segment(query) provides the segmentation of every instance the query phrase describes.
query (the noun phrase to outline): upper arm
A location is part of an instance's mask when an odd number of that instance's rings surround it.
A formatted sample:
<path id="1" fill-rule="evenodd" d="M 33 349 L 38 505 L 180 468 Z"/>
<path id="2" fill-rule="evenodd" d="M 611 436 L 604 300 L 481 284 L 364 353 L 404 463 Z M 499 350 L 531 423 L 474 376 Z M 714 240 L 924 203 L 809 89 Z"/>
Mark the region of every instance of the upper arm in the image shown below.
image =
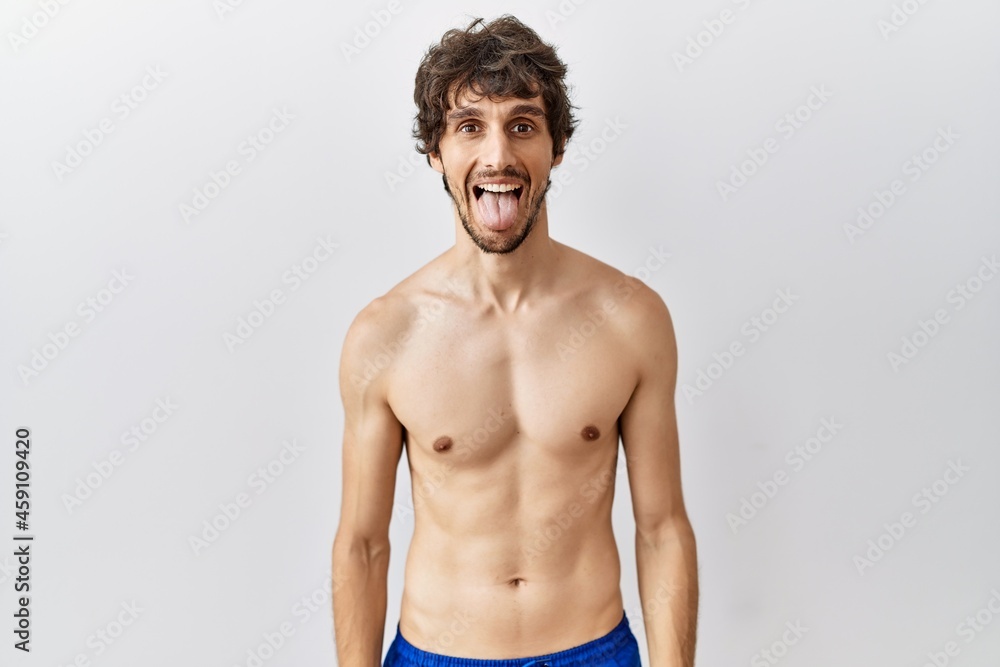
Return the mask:
<path id="1" fill-rule="evenodd" d="M 377 364 L 384 331 L 389 330 L 387 306 L 382 297 L 363 309 L 351 324 L 346 335 L 340 362 L 339 381 L 344 414 L 344 429 L 342 463 L 342 501 L 338 534 L 371 545 L 386 545 L 393 504 L 396 473 L 402 450 L 403 429 L 386 400 L 386 372 L 383 364 Z"/>
<path id="2" fill-rule="evenodd" d="M 678 434 L 674 399 L 677 375 L 677 351 L 671 315 L 660 295 L 648 286 L 640 285 L 633 297 L 626 323 L 625 339 L 631 356 L 638 368 L 638 382 L 620 417 L 620 431 L 627 462 L 631 496 L 637 532 L 653 536 L 661 529 L 676 527 L 678 521 L 688 522 L 682 494 Z"/>

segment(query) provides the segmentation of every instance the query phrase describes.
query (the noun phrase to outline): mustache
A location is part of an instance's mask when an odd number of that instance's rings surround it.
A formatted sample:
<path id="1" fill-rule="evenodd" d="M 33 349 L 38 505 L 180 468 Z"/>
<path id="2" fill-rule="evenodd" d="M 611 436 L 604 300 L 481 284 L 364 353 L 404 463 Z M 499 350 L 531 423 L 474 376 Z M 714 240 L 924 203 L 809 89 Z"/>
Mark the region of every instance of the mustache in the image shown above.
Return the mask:
<path id="1" fill-rule="evenodd" d="M 470 187 L 472 182 L 497 178 L 502 178 L 517 179 L 530 184 L 529 174 L 520 172 L 512 168 L 508 168 L 500 171 L 482 172 L 472 174 L 468 177 L 466 185 Z"/>

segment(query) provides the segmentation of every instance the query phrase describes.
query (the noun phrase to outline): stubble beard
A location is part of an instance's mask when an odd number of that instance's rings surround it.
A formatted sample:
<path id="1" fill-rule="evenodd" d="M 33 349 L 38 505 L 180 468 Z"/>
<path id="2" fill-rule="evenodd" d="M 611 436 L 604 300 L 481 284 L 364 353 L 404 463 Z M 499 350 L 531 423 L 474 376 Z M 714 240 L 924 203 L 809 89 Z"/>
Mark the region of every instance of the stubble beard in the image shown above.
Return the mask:
<path id="1" fill-rule="evenodd" d="M 546 195 L 551 186 L 551 179 L 547 179 L 545 188 L 527 203 L 527 219 L 521 231 L 513 236 L 504 236 L 509 230 L 496 233 L 502 236 L 494 237 L 486 237 L 478 233 L 470 223 L 470 213 L 468 203 L 477 201 L 471 191 L 471 187 L 466 189 L 461 201 L 454 196 L 446 172 L 443 176 L 446 191 L 452 199 L 457 209 L 464 229 L 472 240 L 481 251 L 488 254 L 509 254 L 516 250 L 526 239 L 532 230 L 537 220 Z"/>

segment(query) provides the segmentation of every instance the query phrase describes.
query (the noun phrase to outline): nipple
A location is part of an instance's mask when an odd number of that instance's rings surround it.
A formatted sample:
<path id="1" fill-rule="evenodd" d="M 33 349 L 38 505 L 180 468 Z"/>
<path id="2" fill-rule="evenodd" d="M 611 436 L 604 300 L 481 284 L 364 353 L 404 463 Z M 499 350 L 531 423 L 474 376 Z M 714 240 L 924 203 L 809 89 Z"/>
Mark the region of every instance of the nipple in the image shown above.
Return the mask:
<path id="1" fill-rule="evenodd" d="M 589 424 L 583 428 L 581 432 L 581 436 L 586 440 L 594 441 L 600 437 L 600 432 L 598 428 L 591 424 Z"/>
<path id="2" fill-rule="evenodd" d="M 451 449 L 453 443 L 450 437 L 446 436 L 442 436 L 436 440 L 433 444 L 433 449 L 439 452 L 443 452 Z"/>

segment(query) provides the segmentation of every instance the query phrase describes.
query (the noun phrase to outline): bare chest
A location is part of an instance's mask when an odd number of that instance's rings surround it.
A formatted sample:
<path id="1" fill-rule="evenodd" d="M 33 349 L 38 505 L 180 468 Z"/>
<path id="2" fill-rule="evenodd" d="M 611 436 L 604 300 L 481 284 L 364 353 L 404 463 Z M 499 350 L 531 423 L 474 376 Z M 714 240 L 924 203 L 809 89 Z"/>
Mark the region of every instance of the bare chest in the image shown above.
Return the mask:
<path id="1" fill-rule="evenodd" d="M 393 364 L 389 385 L 389 404 L 406 431 L 410 459 L 447 462 L 458 467 L 482 467 L 500 459 L 523 455 L 553 464 L 581 462 L 618 445 L 617 422 L 635 387 L 636 374 L 612 325 L 599 325 L 577 309 L 561 309 L 512 325 L 450 313 L 414 332 Z"/>

